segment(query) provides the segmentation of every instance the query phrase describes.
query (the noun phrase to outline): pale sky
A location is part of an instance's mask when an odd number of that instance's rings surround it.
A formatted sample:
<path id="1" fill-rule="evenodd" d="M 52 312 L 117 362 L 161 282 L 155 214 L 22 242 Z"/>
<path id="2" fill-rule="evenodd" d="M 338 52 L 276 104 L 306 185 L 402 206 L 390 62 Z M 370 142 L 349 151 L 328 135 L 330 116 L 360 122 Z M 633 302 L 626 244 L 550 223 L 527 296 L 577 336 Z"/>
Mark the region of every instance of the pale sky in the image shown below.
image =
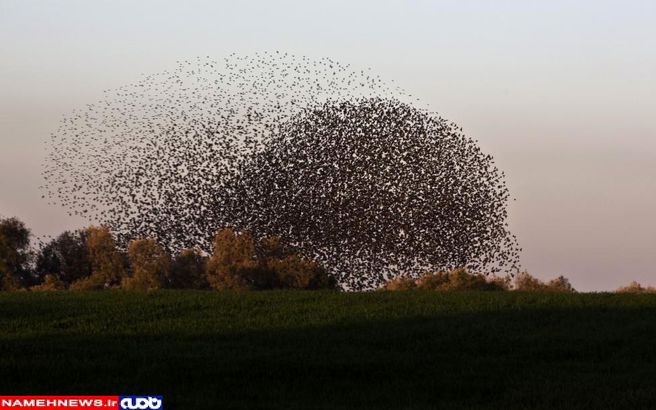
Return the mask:
<path id="1" fill-rule="evenodd" d="M 47 205 L 38 188 L 46 138 L 55 130 L 62 116 L 102 97 L 102 90 L 120 87 L 150 73 L 174 67 L 177 60 L 199 56 L 223 57 L 233 52 L 246 55 L 257 51 L 278 50 L 314 58 L 329 57 L 346 64 L 370 68 L 387 80 L 392 80 L 448 119 L 457 123 L 496 159 L 497 166 L 506 172 L 510 192 L 517 200 L 511 205 L 510 223 L 523 248 L 522 266 L 543 280 L 564 274 L 578 290 L 611 290 L 635 280 L 655 286 L 656 186 L 656 1 L 321 1 L 56 1 L 0 0 L 0 214 L 22 218 L 36 234 L 54 234 L 89 223 L 66 216 L 65 210 Z"/>

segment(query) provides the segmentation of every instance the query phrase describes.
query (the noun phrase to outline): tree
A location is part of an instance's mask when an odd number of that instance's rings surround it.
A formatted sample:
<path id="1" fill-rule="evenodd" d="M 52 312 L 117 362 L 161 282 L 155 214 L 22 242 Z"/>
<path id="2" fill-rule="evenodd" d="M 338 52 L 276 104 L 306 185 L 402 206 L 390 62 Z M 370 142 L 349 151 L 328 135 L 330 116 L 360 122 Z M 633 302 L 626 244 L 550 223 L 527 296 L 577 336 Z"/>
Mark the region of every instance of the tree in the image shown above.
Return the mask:
<path id="1" fill-rule="evenodd" d="M 15 218 L 9 218 L 5 219 L 0 219 L 0 290 L 14 290 L 29 283 L 29 269 L 28 265 L 31 255 L 29 249 L 31 233 L 26 227 L 24 223 Z"/>
<path id="2" fill-rule="evenodd" d="M 97 227 L 93 226 L 86 229 L 86 246 L 91 266 L 91 275 L 76 281 L 71 285 L 72 289 L 80 290 L 87 289 L 101 289 L 113 286 L 117 286 L 126 275 L 125 262 L 124 258 L 119 251 L 116 246 L 115 240 L 107 227 L 103 226 Z"/>
<path id="3" fill-rule="evenodd" d="M 275 258 L 267 261 L 267 267 L 272 270 L 278 280 L 280 288 L 303 289 L 309 290 L 314 289 L 330 289 L 336 287 L 336 282 L 318 262 L 307 259 L 297 254 L 292 254 L 279 259 Z"/>
<path id="4" fill-rule="evenodd" d="M 132 276 L 123 280 L 123 286 L 125 289 L 138 290 L 144 290 L 161 288 L 165 286 L 168 281 L 168 277 L 170 268 L 170 257 L 158 243 L 151 238 L 130 241 L 128 249 L 128 256 L 132 271 Z"/>
<path id="5" fill-rule="evenodd" d="M 66 231 L 40 249 L 36 257 L 35 276 L 41 281 L 48 275 L 52 275 L 66 286 L 68 286 L 77 280 L 90 276 L 92 272 L 91 264 L 86 244 L 88 233 L 85 229 L 75 231 Z"/>
<path id="6" fill-rule="evenodd" d="M 275 278 L 276 286 L 282 288 L 305 289 L 334 289 L 338 286 L 335 278 L 318 262 L 303 256 L 293 247 L 289 246 L 284 246 L 279 235 L 262 238 L 257 244 L 256 249 L 256 253 L 261 269 L 266 269 L 270 270 Z"/>
<path id="7" fill-rule="evenodd" d="M 207 266 L 207 279 L 210 286 L 219 290 L 228 289 L 237 290 L 264 289 L 274 287 L 275 278 L 272 271 L 263 268 L 258 262 L 253 239 L 248 232 L 237 233 L 227 227 L 217 234 L 214 241 L 214 250 Z"/>
<path id="8" fill-rule="evenodd" d="M 230 229 L 224 229 L 216 235 L 214 243 L 214 253 L 208 262 L 207 273 L 207 279 L 210 286 L 217 289 L 235 289 L 239 290 L 254 289 L 292 288 L 297 289 L 333 289 L 337 286 L 335 279 L 317 262 L 304 257 L 299 254 L 292 248 L 282 246 L 278 236 L 266 237 L 256 243 L 248 232 L 237 233 Z"/>
<path id="9" fill-rule="evenodd" d="M 168 280 L 167 287 L 173 288 L 190 289 L 198 289 L 205 288 L 207 284 L 205 277 L 205 272 L 207 259 L 198 248 L 192 249 L 184 249 L 173 259 Z"/>

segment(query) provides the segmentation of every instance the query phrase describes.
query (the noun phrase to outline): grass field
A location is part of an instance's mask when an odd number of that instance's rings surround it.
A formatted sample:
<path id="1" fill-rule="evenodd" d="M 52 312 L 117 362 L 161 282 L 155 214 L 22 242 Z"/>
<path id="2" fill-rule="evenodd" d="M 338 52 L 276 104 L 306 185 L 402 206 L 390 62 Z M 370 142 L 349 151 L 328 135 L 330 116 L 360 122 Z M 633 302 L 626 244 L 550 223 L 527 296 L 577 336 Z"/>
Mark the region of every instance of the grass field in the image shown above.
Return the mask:
<path id="1" fill-rule="evenodd" d="M 345 293 L 286 291 L 257 292 L 163 291 L 144 293 L 110 291 L 91 293 L 62 292 L 44 293 L 0 293 L 0 394 L 140 394 L 163 395 L 166 409 L 221 409 L 244 408 L 318 409 L 541 408 L 631 409 L 656 408 L 656 295 L 604 294 L 549 294 L 506 292 L 401 292 Z"/>

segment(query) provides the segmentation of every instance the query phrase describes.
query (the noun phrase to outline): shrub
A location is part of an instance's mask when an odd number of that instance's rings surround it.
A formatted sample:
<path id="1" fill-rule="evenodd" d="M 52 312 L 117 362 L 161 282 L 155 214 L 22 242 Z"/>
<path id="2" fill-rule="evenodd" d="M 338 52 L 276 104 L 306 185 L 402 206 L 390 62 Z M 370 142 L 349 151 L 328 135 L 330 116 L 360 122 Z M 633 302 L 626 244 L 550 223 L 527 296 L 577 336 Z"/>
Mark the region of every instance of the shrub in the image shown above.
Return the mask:
<path id="1" fill-rule="evenodd" d="M 508 275 L 501 277 L 494 275 L 492 275 L 487 278 L 488 283 L 496 290 L 511 290 L 512 286 L 511 281 L 512 280 L 510 275 Z"/>
<path id="2" fill-rule="evenodd" d="M 575 292 L 577 291 L 573 288 L 568 279 L 561 275 L 558 278 L 550 280 L 547 284 L 547 290 L 551 291 L 560 292 Z"/>
<path id="3" fill-rule="evenodd" d="M 430 289 L 451 291 L 470 290 L 483 290 L 488 291 L 505 289 L 500 283 L 499 278 L 495 277 L 488 278 L 482 274 L 470 273 L 464 268 L 457 268 L 446 273 L 444 272 L 429 273 L 422 276 L 418 281 L 418 287 L 421 289 Z"/>
<path id="4" fill-rule="evenodd" d="M 616 291 L 618 293 L 656 293 L 656 288 L 650 286 L 644 287 L 636 281 L 632 281 L 628 286 L 618 288 Z"/>
<path id="5" fill-rule="evenodd" d="M 525 291 L 545 291 L 546 286 L 543 282 L 529 274 L 528 272 L 524 271 L 517 274 L 514 279 L 514 290 Z"/>
<path id="6" fill-rule="evenodd" d="M 444 272 L 439 271 L 434 273 L 428 272 L 420 276 L 415 282 L 417 288 L 423 290 L 447 290 L 449 282 L 449 278 L 448 274 Z"/>
<path id="7" fill-rule="evenodd" d="M 445 290 L 493 290 L 488 284 L 484 275 L 480 274 L 474 274 L 467 272 L 465 268 L 460 268 L 451 271 L 447 274 L 449 279 L 448 284 L 448 288 Z"/>
<path id="8" fill-rule="evenodd" d="M 404 290 L 411 289 L 428 290 L 449 291 L 472 290 L 483 290 L 487 291 L 500 290 L 508 290 L 510 281 L 509 277 L 501 278 L 495 276 L 487 277 L 481 274 L 470 273 L 465 268 L 459 268 L 446 272 L 441 271 L 425 273 L 415 280 L 407 277 L 400 277 L 394 278 L 384 284 L 383 289 L 390 290 Z"/>
<path id="9" fill-rule="evenodd" d="M 418 286 L 414 279 L 407 277 L 400 277 L 400 276 L 391 279 L 384 283 L 381 289 L 386 290 L 409 290 L 414 289 Z"/>
<path id="10" fill-rule="evenodd" d="M 107 282 L 105 277 L 99 273 L 94 273 L 89 276 L 84 278 L 79 279 L 74 282 L 69 286 L 69 290 L 99 290 L 106 289 L 112 286 Z"/>
<path id="11" fill-rule="evenodd" d="M 65 282 L 59 279 L 57 275 L 52 274 L 48 274 L 44 276 L 44 280 L 41 284 L 33 286 L 30 289 L 34 291 L 46 291 L 65 290 L 67 286 Z"/>
<path id="12" fill-rule="evenodd" d="M 546 283 L 534 277 L 527 272 L 523 271 L 515 276 L 514 285 L 514 290 L 525 291 L 556 292 L 577 292 L 571 285 L 568 279 L 563 276 L 561 276 Z"/>

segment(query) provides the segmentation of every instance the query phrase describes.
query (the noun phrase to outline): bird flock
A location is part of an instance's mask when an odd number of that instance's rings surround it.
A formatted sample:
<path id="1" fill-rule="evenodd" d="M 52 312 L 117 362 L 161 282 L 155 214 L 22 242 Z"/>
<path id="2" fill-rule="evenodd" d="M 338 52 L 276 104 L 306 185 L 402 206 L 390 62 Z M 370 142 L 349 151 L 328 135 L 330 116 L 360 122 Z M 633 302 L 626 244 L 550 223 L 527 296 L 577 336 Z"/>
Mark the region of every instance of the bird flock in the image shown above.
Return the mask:
<path id="1" fill-rule="evenodd" d="M 154 237 L 171 252 L 196 246 L 209 253 L 214 234 L 225 227 L 248 231 L 257 238 L 276 235 L 286 244 L 321 262 L 347 290 L 372 289 L 396 274 L 415 276 L 427 270 L 446 269 L 463 266 L 485 274 L 518 269 L 520 249 L 507 224 L 509 193 L 501 171 L 460 128 L 428 110 L 414 107 L 417 99 L 368 70 L 358 70 L 328 58 L 312 59 L 279 52 L 267 52 L 244 56 L 233 54 L 219 61 L 206 57 L 179 62 L 176 68 L 144 77 L 135 83 L 105 93 L 105 98 L 67 115 L 48 141 L 48 154 L 43 168 L 45 198 L 92 222 L 110 226 L 122 245 L 135 238 Z"/>

